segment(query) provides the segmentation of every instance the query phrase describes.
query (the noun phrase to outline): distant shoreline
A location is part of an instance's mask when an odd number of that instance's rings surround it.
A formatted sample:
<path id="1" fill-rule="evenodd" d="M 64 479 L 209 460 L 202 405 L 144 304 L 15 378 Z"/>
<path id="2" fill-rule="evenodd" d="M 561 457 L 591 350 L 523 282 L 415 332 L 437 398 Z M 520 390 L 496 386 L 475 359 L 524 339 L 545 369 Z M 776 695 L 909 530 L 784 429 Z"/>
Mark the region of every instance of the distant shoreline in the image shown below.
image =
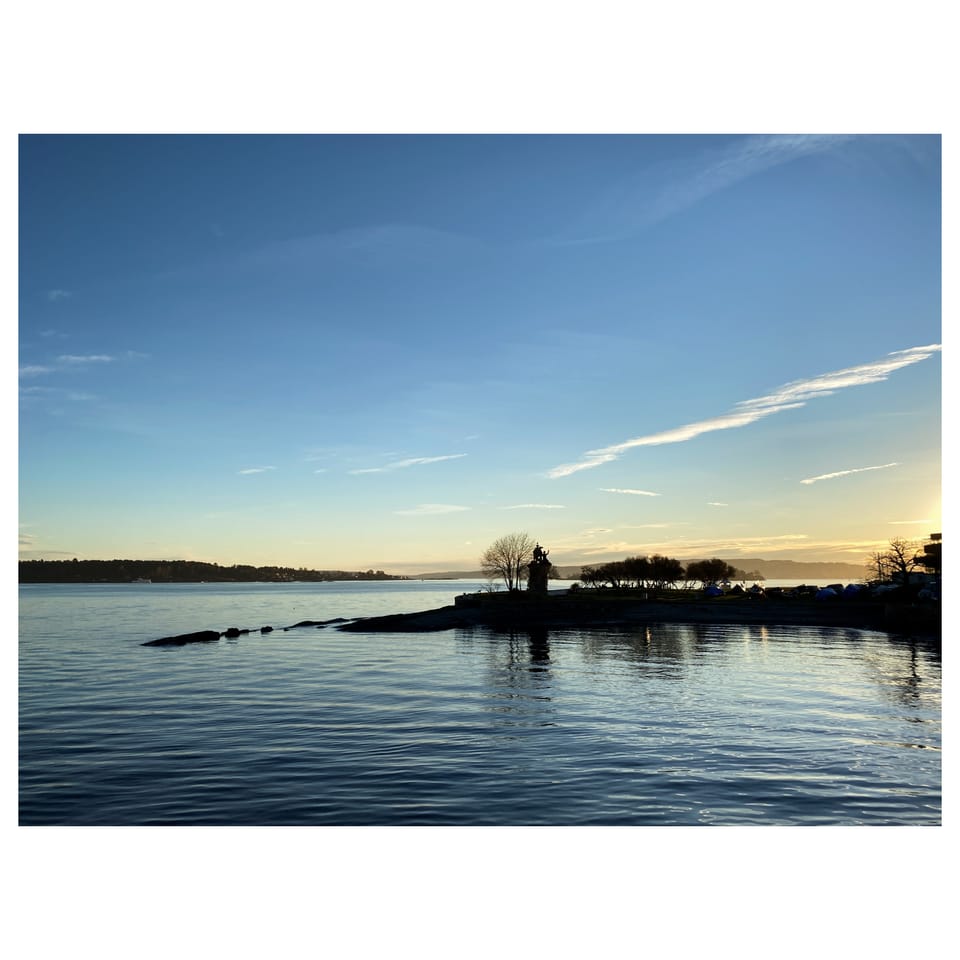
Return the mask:
<path id="1" fill-rule="evenodd" d="M 127 583 L 147 580 L 157 583 L 261 583 L 368 581 L 426 581 L 485 580 L 487 575 L 481 570 L 438 570 L 405 574 L 391 574 L 381 569 L 347 570 L 341 568 L 311 569 L 290 566 L 237 564 L 225 565 L 200 561 L 147 559 L 83 560 L 46 560 L 20 559 L 19 564 L 19 583 Z M 764 581 L 791 580 L 810 583 L 825 581 L 859 582 L 870 575 L 865 566 L 829 561 L 788 561 L 757 558 L 735 558 L 729 563 L 736 567 L 760 573 Z M 582 573 L 582 564 L 556 566 L 560 581 L 579 581 Z"/>

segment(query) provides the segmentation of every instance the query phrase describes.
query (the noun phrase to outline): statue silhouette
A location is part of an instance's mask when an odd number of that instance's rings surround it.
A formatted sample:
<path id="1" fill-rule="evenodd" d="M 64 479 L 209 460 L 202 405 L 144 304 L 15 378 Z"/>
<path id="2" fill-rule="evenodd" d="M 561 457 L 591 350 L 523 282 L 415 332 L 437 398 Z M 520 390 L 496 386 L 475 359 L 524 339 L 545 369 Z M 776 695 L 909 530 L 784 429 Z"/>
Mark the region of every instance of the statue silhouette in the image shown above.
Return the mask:
<path id="1" fill-rule="evenodd" d="M 548 576 L 551 565 L 548 559 L 548 552 L 538 542 L 533 551 L 533 558 L 528 567 L 528 582 L 527 589 L 532 592 L 546 595 Z"/>

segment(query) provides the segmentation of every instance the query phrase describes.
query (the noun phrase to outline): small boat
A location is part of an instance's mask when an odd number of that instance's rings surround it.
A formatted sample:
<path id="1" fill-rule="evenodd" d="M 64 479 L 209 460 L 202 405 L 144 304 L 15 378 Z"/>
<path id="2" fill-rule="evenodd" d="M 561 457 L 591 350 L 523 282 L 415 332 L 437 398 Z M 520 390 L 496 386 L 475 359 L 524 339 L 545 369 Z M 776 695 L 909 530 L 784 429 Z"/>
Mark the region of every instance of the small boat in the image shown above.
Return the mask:
<path id="1" fill-rule="evenodd" d="M 152 583 L 152 580 L 147 578 L 137 578 L 131 581 L 132 583 L 143 584 L 148 584 Z"/>

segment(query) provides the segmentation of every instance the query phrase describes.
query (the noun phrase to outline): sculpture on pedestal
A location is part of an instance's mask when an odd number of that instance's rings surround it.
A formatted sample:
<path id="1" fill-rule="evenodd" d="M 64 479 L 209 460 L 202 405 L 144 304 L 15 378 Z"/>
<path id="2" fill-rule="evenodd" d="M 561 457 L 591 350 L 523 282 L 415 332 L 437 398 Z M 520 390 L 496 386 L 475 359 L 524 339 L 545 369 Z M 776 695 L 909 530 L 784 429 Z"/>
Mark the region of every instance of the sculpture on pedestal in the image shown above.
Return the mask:
<path id="1" fill-rule="evenodd" d="M 551 564 L 548 558 L 548 552 L 537 543 L 534 549 L 532 561 L 528 564 L 528 578 L 527 589 L 531 592 L 546 595 L 548 591 L 548 578 Z"/>

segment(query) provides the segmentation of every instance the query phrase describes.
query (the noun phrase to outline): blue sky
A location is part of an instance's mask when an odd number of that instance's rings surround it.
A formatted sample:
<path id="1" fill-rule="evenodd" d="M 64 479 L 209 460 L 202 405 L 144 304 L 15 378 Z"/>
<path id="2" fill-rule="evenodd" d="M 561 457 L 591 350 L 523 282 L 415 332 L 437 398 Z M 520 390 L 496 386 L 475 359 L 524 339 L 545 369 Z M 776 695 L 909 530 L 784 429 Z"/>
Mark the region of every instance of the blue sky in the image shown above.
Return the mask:
<path id="1" fill-rule="evenodd" d="M 550 548 L 555 563 L 587 562 L 639 553 L 859 561 L 894 536 L 921 537 L 940 528 L 940 139 L 932 136 L 24 136 L 20 142 L 20 556 L 168 558 L 404 572 L 475 567 L 482 548 L 505 531 L 526 530 Z"/>

